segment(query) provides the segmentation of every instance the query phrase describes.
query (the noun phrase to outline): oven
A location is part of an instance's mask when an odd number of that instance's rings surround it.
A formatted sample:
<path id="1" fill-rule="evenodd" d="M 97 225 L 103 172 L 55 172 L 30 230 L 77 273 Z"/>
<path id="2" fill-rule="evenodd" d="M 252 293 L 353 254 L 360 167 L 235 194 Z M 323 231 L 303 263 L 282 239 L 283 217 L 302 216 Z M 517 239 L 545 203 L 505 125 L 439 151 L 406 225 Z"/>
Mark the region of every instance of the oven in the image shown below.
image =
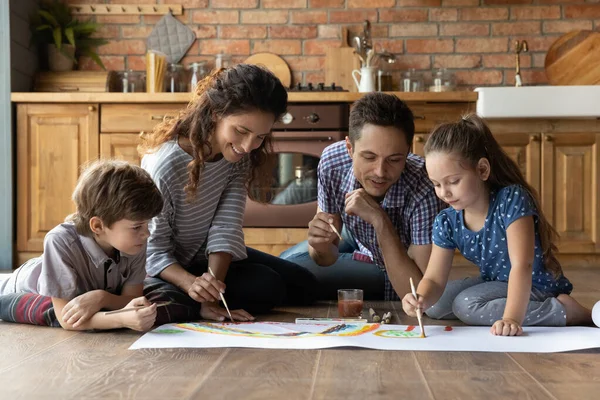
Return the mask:
<path id="1" fill-rule="evenodd" d="M 288 106 L 288 111 L 281 121 L 276 123 L 273 130 L 273 144 L 278 163 L 273 171 L 273 183 L 270 189 L 270 203 L 263 204 L 247 199 L 244 221 L 244 227 L 306 227 L 317 211 L 317 166 L 322 152 L 328 145 L 344 139 L 348 132 L 349 105 L 345 103 L 293 103 Z"/>

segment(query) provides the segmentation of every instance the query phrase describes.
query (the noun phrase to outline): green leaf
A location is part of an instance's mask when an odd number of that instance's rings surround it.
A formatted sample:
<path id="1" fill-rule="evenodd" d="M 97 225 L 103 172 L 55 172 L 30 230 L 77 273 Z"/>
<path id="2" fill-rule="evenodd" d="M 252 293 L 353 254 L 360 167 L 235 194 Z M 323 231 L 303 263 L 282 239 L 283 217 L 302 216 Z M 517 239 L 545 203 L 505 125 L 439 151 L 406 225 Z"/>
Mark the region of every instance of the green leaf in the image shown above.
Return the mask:
<path id="1" fill-rule="evenodd" d="M 69 43 L 75 47 L 77 47 L 76 46 L 73 29 L 71 28 L 66 28 L 64 33 Z"/>
<path id="2" fill-rule="evenodd" d="M 51 15 L 48 11 L 42 10 L 38 10 L 38 13 L 45 19 L 53 26 L 56 27 L 59 25 L 57 21 L 52 14 Z"/>
<path id="3" fill-rule="evenodd" d="M 103 63 L 99 56 L 96 53 L 92 51 L 86 51 L 85 54 L 86 55 L 93 59 L 96 63 L 98 65 L 104 70 L 106 70 L 106 68 Z"/>
<path id="4" fill-rule="evenodd" d="M 61 50 L 62 44 L 62 31 L 60 27 L 56 27 L 53 31 L 54 44 L 55 44 L 58 50 Z"/>
<path id="5" fill-rule="evenodd" d="M 47 24 L 42 24 L 44 25 L 41 25 L 37 27 L 36 26 L 36 31 L 41 31 L 49 29 L 53 29 L 51 28 L 53 27 Z"/>

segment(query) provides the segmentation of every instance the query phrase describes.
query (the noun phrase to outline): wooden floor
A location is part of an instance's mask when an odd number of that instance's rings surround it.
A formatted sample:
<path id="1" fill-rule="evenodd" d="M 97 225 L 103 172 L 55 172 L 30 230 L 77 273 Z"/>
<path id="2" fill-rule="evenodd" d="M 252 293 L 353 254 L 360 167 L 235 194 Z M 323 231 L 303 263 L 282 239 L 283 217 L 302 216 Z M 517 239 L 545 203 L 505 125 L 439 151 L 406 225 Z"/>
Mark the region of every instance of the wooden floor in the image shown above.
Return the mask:
<path id="1" fill-rule="evenodd" d="M 130 331 L 95 333 L 69 332 L 61 329 L 36 327 L 0 322 L 0 399 L 7 399 L 270 399 L 486 399 L 570 399 L 580 400 L 600 398 L 600 350 L 553 354 L 380 351 L 361 349 L 293 350 L 230 349 L 172 349 L 131 351 L 126 349 L 141 335 Z M 567 275 L 575 285 L 574 297 L 590 308 L 600 297 L 600 269 L 568 270 Z M 313 307 L 282 309 L 268 316 L 261 316 L 262 320 L 291 321 L 300 316 L 334 316 L 337 312 L 334 304 L 321 303 Z M 402 314 L 400 303 L 381 303 L 365 305 L 393 311 L 393 323 L 412 324 L 416 322 Z M 431 319 L 426 324 L 436 324 Z"/>

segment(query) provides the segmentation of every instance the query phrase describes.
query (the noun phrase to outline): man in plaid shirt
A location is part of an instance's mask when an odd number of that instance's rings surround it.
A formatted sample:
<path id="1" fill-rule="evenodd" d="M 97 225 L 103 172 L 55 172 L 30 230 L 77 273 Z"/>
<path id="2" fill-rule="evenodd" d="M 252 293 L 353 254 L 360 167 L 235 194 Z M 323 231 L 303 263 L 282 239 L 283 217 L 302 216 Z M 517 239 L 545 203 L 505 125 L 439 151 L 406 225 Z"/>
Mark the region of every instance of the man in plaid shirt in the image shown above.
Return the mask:
<path id="1" fill-rule="evenodd" d="M 311 269 L 321 279 L 315 264 L 335 269 L 335 276 L 330 275 L 326 278 L 337 282 L 326 284 L 330 292 L 336 286 L 340 288 L 349 284 L 342 276 L 346 269 L 376 269 L 383 281 L 379 288 L 383 295 L 373 297 L 388 300 L 399 300 L 398 294 L 410 293 L 409 278 L 420 282 L 430 257 L 432 227 L 435 216 L 443 208 L 427 175 L 424 159 L 410 152 L 414 131 L 413 114 L 403 101 L 393 95 L 380 93 L 369 93 L 356 102 L 350 114 L 350 127 L 349 138 L 326 147 L 320 160 L 318 170 L 318 212 L 309 224 L 308 239 L 308 254 L 291 249 L 283 253 L 282 257 Z M 340 241 L 329 224 L 352 235 L 357 246 L 351 254 L 340 252 Z M 352 286 L 361 289 L 361 284 L 370 285 L 368 274 Z M 326 298 L 334 294 L 328 292 Z"/>

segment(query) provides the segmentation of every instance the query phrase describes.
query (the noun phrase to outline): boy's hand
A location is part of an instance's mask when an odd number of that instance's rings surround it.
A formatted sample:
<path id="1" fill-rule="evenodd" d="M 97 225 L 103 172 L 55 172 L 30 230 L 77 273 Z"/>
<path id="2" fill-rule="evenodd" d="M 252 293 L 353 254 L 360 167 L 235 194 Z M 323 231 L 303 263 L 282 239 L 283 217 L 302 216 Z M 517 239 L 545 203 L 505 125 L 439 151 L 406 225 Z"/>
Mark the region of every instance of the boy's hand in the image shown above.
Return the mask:
<path id="1" fill-rule="evenodd" d="M 144 297 L 139 297 L 130 301 L 124 308 L 130 308 L 132 307 L 147 306 L 137 310 L 127 312 L 120 314 L 122 321 L 124 327 L 134 330 L 143 332 L 149 330 L 153 326 L 156 319 L 156 304 L 152 304 Z"/>
<path id="2" fill-rule="evenodd" d="M 513 320 L 508 318 L 504 318 L 501 320 L 499 320 L 494 323 L 489 331 L 494 335 L 499 336 L 519 336 L 523 334 L 523 330 L 520 324 Z"/>
<path id="3" fill-rule="evenodd" d="M 407 293 L 402 300 L 402 306 L 404 311 L 408 316 L 413 317 L 417 317 L 417 309 L 420 309 L 422 313 L 425 308 L 425 304 L 422 296 L 419 296 L 419 300 L 416 299 L 412 293 Z"/>
<path id="4" fill-rule="evenodd" d="M 83 323 L 88 320 L 102 308 L 102 291 L 98 290 L 94 290 L 83 294 L 69 301 L 63 309 L 63 313 L 62 318 L 64 322 L 70 325 L 74 328 L 76 328 Z"/>
<path id="5" fill-rule="evenodd" d="M 222 282 L 213 277 L 210 273 L 207 272 L 196 278 L 187 292 L 189 296 L 196 301 L 201 303 L 210 302 L 218 302 L 220 299 L 220 293 L 225 293 L 225 289 L 226 285 Z"/>
<path id="6" fill-rule="evenodd" d="M 219 306 L 215 303 L 206 302 L 201 305 L 200 315 L 202 319 L 206 319 L 218 321 L 223 321 L 227 318 L 229 318 L 227 311 Z M 231 310 L 231 314 L 235 321 L 251 321 L 255 319 L 251 314 L 242 309 L 236 310 Z"/>

